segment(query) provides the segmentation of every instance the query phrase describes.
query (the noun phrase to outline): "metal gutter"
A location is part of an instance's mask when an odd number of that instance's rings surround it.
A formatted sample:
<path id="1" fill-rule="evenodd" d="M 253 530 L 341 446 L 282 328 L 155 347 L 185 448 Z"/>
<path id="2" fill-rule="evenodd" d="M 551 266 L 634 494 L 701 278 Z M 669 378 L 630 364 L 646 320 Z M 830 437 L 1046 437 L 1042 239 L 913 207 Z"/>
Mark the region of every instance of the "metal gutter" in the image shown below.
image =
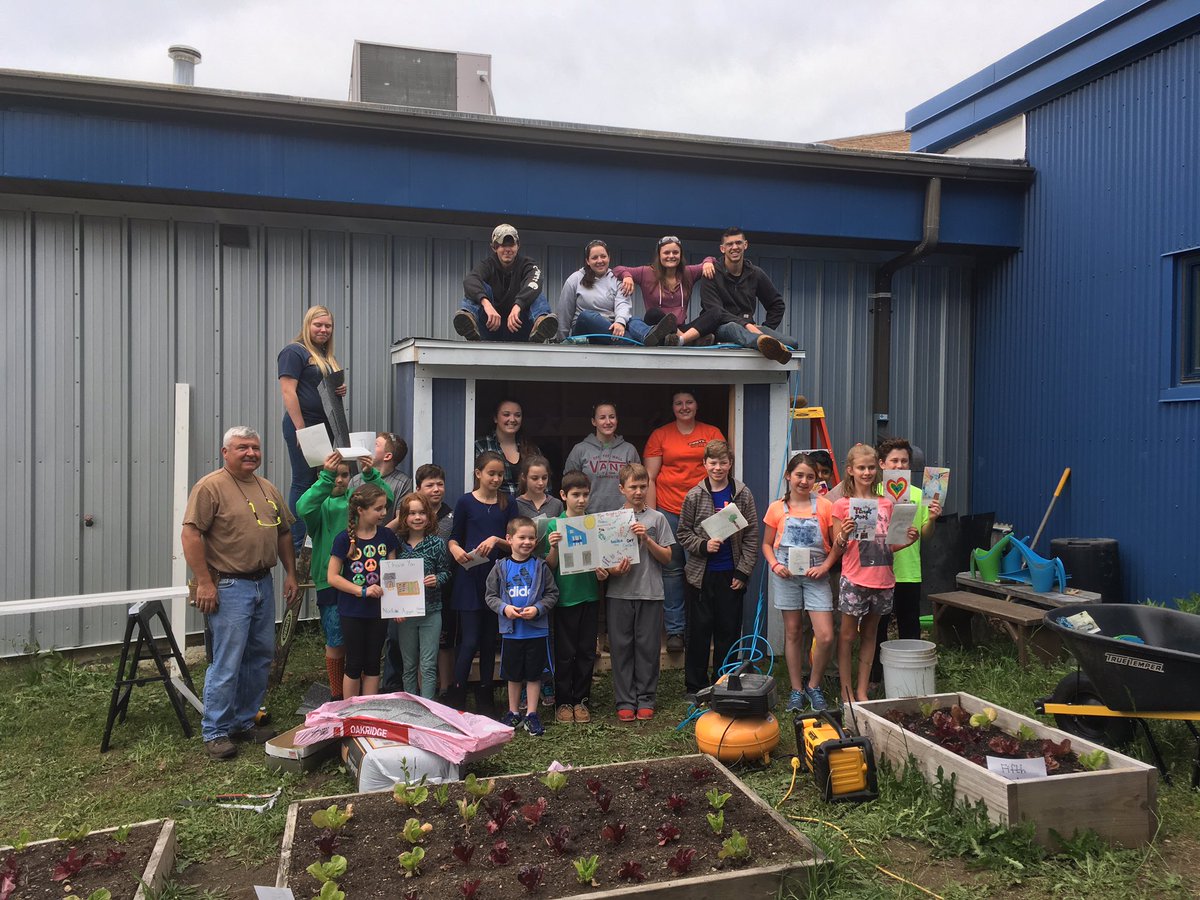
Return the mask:
<path id="1" fill-rule="evenodd" d="M 954 158 L 924 154 L 840 149 L 823 145 L 761 141 L 490 116 L 483 115 L 129 81 L 0 69 L 0 102 L 11 104 L 32 100 L 60 104 L 102 105 L 119 114 L 185 114 L 217 118 L 265 120 L 288 126 L 309 126 L 479 140 L 587 150 L 777 165 L 850 173 L 867 173 L 999 183 L 1029 184 L 1035 172 L 1023 162 Z"/>

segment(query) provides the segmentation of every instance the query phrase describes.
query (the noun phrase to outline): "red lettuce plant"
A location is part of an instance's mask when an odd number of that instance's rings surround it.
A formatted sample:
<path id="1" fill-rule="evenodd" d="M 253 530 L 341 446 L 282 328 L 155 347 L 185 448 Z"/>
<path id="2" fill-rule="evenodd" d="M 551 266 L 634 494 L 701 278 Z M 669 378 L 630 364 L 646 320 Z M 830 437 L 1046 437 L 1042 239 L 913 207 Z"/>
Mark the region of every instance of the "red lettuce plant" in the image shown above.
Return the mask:
<path id="1" fill-rule="evenodd" d="M 664 823 L 656 829 L 657 840 L 659 846 L 664 846 L 668 843 L 675 841 L 680 837 L 681 831 L 678 827 L 668 823 Z"/>
<path id="2" fill-rule="evenodd" d="M 517 874 L 517 878 L 520 883 L 528 893 L 534 893 L 537 889 L 543 885 L 545 868 L 543 865 L 528 865 L 520 867 Z"/>
<path id="3" fill-rule="evenodd" d="M 686 874 L 689 870 L 696 855 L 697 850 L 690 848 L 682 848 L 666 862 L 667 864 L 675 874 L 680 875 Z"/>
<path id="4" fill-rule="evenodd" d="M 628 826 L 624 823 L 617 822 L 606 824 L 601 831 L 602 837 L 615 845 L 621 844 L 626 836 Z"/>
<path id="5" fill-rule="evenodd" d="M 647 876 L 642 867 L 641 863 L 633 860 L 628 860 L 622 864 L 618 870 L 617 876 L 619 879 L 639 883 L 645 881 Z"/>

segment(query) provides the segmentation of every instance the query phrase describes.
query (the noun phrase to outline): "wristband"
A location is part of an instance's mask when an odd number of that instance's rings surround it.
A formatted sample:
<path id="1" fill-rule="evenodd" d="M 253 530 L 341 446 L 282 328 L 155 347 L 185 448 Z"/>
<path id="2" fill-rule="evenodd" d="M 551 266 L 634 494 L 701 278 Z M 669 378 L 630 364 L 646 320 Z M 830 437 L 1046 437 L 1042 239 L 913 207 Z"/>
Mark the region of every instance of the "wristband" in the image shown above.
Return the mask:
<path id="1" fill-rule="evenodd" d="M 364 600 L 367 596 L 367 588 L 364 584 L 361 588 L 361 592 L 360 597 Z"/>

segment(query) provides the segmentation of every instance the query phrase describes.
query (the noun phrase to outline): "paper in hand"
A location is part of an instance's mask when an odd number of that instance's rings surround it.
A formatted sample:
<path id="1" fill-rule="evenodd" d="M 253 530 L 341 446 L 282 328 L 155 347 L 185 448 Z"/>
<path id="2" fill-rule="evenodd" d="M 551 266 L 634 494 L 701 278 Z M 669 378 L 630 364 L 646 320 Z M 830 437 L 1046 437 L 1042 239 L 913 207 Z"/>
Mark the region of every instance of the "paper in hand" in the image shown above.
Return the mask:
<path id="1" fill-rule="evenodd" d="M 724 540 L 746 527 L 748 523 L 737 506 L 731 502 L 721 510 L 700 522 L 700 526 L 711 539 Z"/>
<path id="2" fill-rule="evenodd" d="M 912 474 L 910 470 L 883 470 L 882 479 L 885 495 L 895 503 L 907 503 L 910 499 L 909 493 L 911 485 Z"/>
<path id="3" fill-rule="evenodd" d="M 350 447 L 338 447 L 338 452 L 348 461 L 357 459 L 365 456 L 374 457 L 375 432 L 352 432 L 349 436 Z"/>
<path id="4" fill-rule="evenodd" d="M 385 559 L 380 562 L 381 583 L 384 593 L 381 602 L 381 618 L 410 617 L 420 617 L 425 615 L 424 560 L 417 558 Z"/>
<path id="5" fill-rule="evenodd" d="M 874 499 L 849 498 L 849 518 L 854 524 L 854 530 L 850 537 L 851 540 L 862 541 L 874 541 L 878 519 L 878 501 Z"/>
<path id="6" fill-rule="evenodd" d="M 489 562 L 489 556 L 474 550 L 468 553 L 468 562 L 458 564 L 464 569 L 471 569 Z"/>
<path id="7" fill-rule="evenodd" d="M 318 467 L 323 466 L 327 457 L 334 451 L 325 425 L 319 424 L 300 429 L 296 431 L 297 442 L 309 466 Z"/>
<path id="8" fill-rule="evenodd" d="M 942 506 L 946 505 L 950 472 L 949 468 L 926 466 L 924 470 L 923 492 L 923 501 L 927 503 L 936 498 Z"/>
<path id="9" fill-rule="evenodd" d="M 786 568 L 791 572 L 793 576 L 802 576 L 811 566 L 811 549 L 806 547 L 789 547 Z"/>
<path id="10" fill-rule="evenodd" d="M 909 543 L 907 531 L 913 525 L 918 507 L 915 503 L 895 503 L 893 508 L 888 528 L 886 542 L 890 545 L 900 545 Z"/>

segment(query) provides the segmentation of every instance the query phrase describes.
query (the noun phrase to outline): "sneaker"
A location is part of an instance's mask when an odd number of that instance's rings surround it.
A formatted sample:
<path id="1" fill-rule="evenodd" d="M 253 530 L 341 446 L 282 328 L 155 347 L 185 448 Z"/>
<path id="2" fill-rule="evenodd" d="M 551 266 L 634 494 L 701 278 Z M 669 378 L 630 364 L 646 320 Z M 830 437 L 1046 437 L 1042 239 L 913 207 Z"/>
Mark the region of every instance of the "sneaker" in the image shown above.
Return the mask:
<path id="1" fill-rule="evenodd" d="M 555 714 L 555 721 L 559 724 L 572 724 L 576 721 L 572 705 L 564 704 L 558 707 Z"/>
<path id="2" fill-rule="evenodd" d="M 243 731 L 234 732 L 229 735 L 230 740 L 240 743 L 251 743 L 260 745 L 266 743 L 277 735 L 277 730 L 272 728 L 260 725 L 256 725 Z"/>
<path id="3" fill-rule="evenodd" d="M 536 712 L 530 712 L 525 717 L 522 724 L 527 733 L 533 736 L 544 736 L 545 730 Z"/>
<path id="4" fill-rule="evenodd" d="M 666 649 L 671 652 L 682 652 L 685 648 L 685 643 L 683 635 L 679 634 L 669 634 L 666 640 Z"/>
<path id="5" fill-rule="evenodd" d="M 543 681 L 541 688 L 541 705 L 553 708 L 556 704 L 555 699 L 555 691 L 553 683 L 549 681 Z"/>
<path id="6" fill-rule="evenodd" d="M 651 708 L 641 708 L 637 710 L 636 717 L 639 720 L 650 720 L 654 718 L 655 710 Z"/>
<path id="7" fill-rule="evenodd" d="M 677 326 L 677 318 L 672 314 L 667 314 L 658 322 L 653 327 L 647 334 L 643 341 L 644 346 L 651 347 L 657 346 L 665 340 L 668 335 L 675 335 Z"/>
<path id="8" fill-rule="evenodd" d="M 617 710 L 617 720 L 623 723 L 629 723 L 636 720 L 637 716 L 634 710 L 622 708 Z"/>
<path id="9" fill-rule="evenodd" d="M 479 342 L 481 338 L 476 317 L 470 312 L 466 310 L 460 310 L 453 316 L 453 327 L 457 334 L 469 341 L 474 341 Z"/>
<path id="10" fill-rule="evenodd" d="M 714 335 L 708 334 L 710 335 L 704 335 L 700 337 L 694 342 L 694 346 L 712 346 L 716 343 Z"/>
<path id="11" fill-rule="evenodd" d="M 204 742 L 205 750 L 206 754 L 213 760 L 224 760 L 232 758 L 237 755 L 238 751 L 237 746 L 226 736 L 222 736 Z"/>
<path id="12" fill-rule="evenodd" d="M 677 332 L 665 336 L 662 341 L 662 346 L 673 346 L 677 347 L 681 345 L 680 339 Z"/>
<path id="13" fill-rule="evenodd" d="M 804 694 L 813 711 L 822 711 L 828 709 L 828 704 L 824 695 L 819 687 L 805 687 Z M 793 696 L 798 692 L 792 692 Z"/>
<path id="14" fill-rule="evenodd" d="M 585 703 L 575 704 L 573 711 L 574 722 L 579 723 L 586 724 L 591 722 L 590 712 Z"/>
<path id="15" fill-rule="evenodd" d="M 800 690 L 791 690 L 786 708 L 786 712 L 791 713 L 802 713 L 805 709 L 807 700 L 807 696 L 805 692 Z"/>
<path id="16" fill-rule="evenodd" d="M 529 342 L 542 344 L 550 342 L 558 333 L 558 318 L 553 314 L 548 314 L 540 317 L 535 321 L 529 337 Z"/>
<path id="17" fill-rule="evenodd" d="M 764 357 L 785 365 L 791 362 L 791 352 L 778 340 L 768 335 L 763 334 L 757 338 L 757 349 Z"/>
<path id="18" fill-rule="evenodd" d="M 509 727 L 515 729 L 521 726 L 523 718 L 521 714 L 509 711 L 500 719 L 500 723 Z"/>

